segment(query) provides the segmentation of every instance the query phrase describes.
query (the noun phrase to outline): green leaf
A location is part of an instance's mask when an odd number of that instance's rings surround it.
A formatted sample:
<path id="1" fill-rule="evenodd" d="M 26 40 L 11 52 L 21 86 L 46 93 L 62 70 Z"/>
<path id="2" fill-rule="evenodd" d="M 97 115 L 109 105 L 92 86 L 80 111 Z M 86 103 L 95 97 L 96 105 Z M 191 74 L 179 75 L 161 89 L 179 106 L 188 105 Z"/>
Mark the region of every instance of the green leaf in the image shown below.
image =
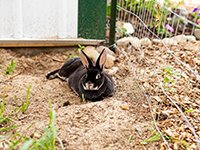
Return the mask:
<path id="1" fill-rule="evenodd" d="M 16 62 L 13 60 L 12 59 L 9 65 L 8 65 L 4 72 L 4 75 L 7 75 L 13 73 L 16 67 Z"/>
<path id="2" fill-rule="evenodd" d="M 107 5 L 106 10 L 106 16 L 111 16 L 111 5 L 109 5 L 111 4 Z"/>
<path id="3" fill-rule="evenodd" d="M 27 110 L 30 103 L 30 95 L 31 85 L 29 85 L 26 93 L 26 101 L 22 103 L 21 108 L 20 106 L 21 109 L 22 114 L 23 113 Z"/>
<path id="4" fill-rule="evenodd" d="M 161 140 L 161 135 L 159 133 L 155 133 L 154 135 L 148 138 L 141 142 L 141 144 L 146 144 L 152 142 L 158 141 Z"/>
<path id="5" fill-rule="evenodd" d="M 18 126 L 13 125 L 12 126 L 6 127 L 4 127 L 0 128 L 0 132 L 3 132 L 11 130 L 16 128 Z"/>
<path id="6" fill-rule="evenodd" d="M 190 113 L 196 111 L 193 109 L 189 109 L 184 111 L 186 113 Z"/>
<path id="7" fill-rule="evenodd" d="M 173 67 L 171 66 L 166 66 L 164 69 L 166 73 L 170 73 L 172 71 Z"/>
<path id="8" fill-rule="evenodd" d="M 76 50 L 80 51 L 84 49 L 86 47 L 79 44 L 78 45 L 78 46 L 79 48 Z"/>
<path id="9" fill-rule="evenodd" d="M 12 120 L 8 117 L 0 117 L 0 123 L 8 122 Z"/>
<path id="10" fill-rule="evenodd" d="M 169 83 L 170 80 L 169 77 L 165 77 L 164 79 L 164 83 Z"/>
<path id="11" fill-rule="evenodd" d="M 32 138 L 31 140 L 27 140 L 22 146 L 20 149 L 21 150 L 29 150 L 30 146 L 33 144 L 34 140 Z"/>
<path id="12" fill-rule="evenodd" d="M 128 141 L 130 144 L 133 137 L 131 134 L 128 139 Z"/>
<path id="13" fill-rule="evenodd" d="M 55 150 L 56 148 L 56 139 L 57 135 L 56 126 L 56 112 L 53 110 L 52 105 L 50 99 L 49 102 L 49 109 L 50 107 L 49 122 L 48 127 L 44 129 L 44 133 L 37 141 L 29 140 L 24 143 L 22 147 L 23 149 L 21 150 L 41 150 L 39 149 L 46 150 Z M 59 140 L 59 142 L 61 145 L 62 149 L 64 149 L 64 147 L 61 140 L 60 142 Z"/>
<path id="14" fill-rule="evenodd" d="M 5 96 L 2 101 L 0 103 L 0 117 L 3 117 L 5 109 Z"/>

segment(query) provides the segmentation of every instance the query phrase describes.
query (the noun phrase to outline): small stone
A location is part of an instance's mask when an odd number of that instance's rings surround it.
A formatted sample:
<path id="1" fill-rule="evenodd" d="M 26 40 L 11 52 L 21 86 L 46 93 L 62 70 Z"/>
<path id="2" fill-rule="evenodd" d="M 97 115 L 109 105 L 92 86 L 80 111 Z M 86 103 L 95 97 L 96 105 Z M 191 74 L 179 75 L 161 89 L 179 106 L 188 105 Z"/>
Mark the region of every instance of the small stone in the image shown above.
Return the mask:
<path id="1" fill-rule="evenodd" d="M 194 143 L 189 147 L 192 149 L 197 149 L 197 145 Z"/>
<path id="2" fill-rule="evenodd" d="M 117 46 L 121 47 L 125 48 L 123 47 L 128 47 L 130 42 L 130 38 L 129 37 L 125 37 L 123 38 L 122 38 L 116 41 Z"/>
<path id="3" fill-rule="evenodd" d="M 63 107 L 65 107 L 71 104 L 69 103 L 71 102 L 67 101 L 63 103 Z"/>
<path id="4" fill-rule="evenodd" d="M 131 46 L 132 47 L 136 49 L 138 49 L 142 46 L 141 45 L 139 38 L 135 37 L 125 37 L 123 38 L 122 38 L 118 40 L 117 40 L 116 44 L 117 42 L 117 46 L 124 48 L 127 48 Z"/>
<path id="5" fill-rule="evenodd" d="M 33 135 L 33 137 L 38 139 L 39 138 L 42 136 L 38 133 L 36 131 Z"/>
<path id="6" fill-rule="evenodd" d="M 165 44 L 168 45 L 177 45 L 177 41 L 173 40 L 175 39 L 169 38 L 165 38 L 161 41 Z"/>
<path id="7" fill-rule="evenodd" d="M 194 34 L 196 38 L 196 39 L 200 40 L 200 29 L 195 29 Z"/>
<path id="8" fill-rule="evenodd" d="M 127 105 L 122 105 L 119 107 L 123 110 L 129 110 L 129 106 Z"/>
<path id="9" fill-rule="evenodd" d="M 99 54 L 95 48 L 96 47 L 90 46 L 86 46 L 88 47 L 85 47 L 83 51 L 85 52 L 88 57 L 92 59 L 93 62 L 97 62 L 96 61 L 99 56 Z M 105 65 L 106 68 L 110 68 L 114 66 L 115 57 L 107 53 L 107 57 Z"/>
<path id="10" fill-rule="evenodd" d="M 187 35 L 186 37 L 187 41 L 194 42 L 196 41 L 196 37 L 192 35 Z"/>
<path id="11" fill-rule="evenodd" d="M 133 38 L 130 38 L 130 42 L 132 46 L 136 49 L 140 49 L 141 45 L 139 38 L 135 37 L 131 37 Z"/>
<path id="12" fill-rule="evenodd" d="M 178 142 L 177 144 L 175 141 L 173 148 L 174 146 L 174 150 L 178 150 L 179 148 Z"/>
<path id="13" fill-rule="evenodd" d="M 162 113 L 156 113 L 156 120 L 158 121 L 162 121 L 167 119 L 169 115 L 165 112 L 160 112 Z"/>
<path id="14" fill-rule="evenodd" d="M 165 129 L 165 133 L 170 136 L 173 137 L 175 136 L 171 129 L 169 127 L 166 131 Z"/>
<path id="15" fill-rule="evenodd" d="M 162 40 L 158 39 L 154 39 L 151 41 L 155 44 L 159 44 L 162 43 Z"/>
<path id="16" fill-rule="evenodd" d="M 99 55 L 99 54 L 96 50 L 94 46 L 86 46 L 83 50 L 89 58 L 91 58 L 95 63 L 97 59 Z"/>
<path id="17" fill-rule="evenodd" d="M 108 74 L 113 75 L 117 73 L 119 69 L 118 67 L 112 67 L 112 68 L 107 70 Z"/>
<path id="18" fill-rule="evenodd" d="M 8 143 L 5 141 L 6 142 L 2 141 L 0 143 L 0 149 L 3 149 L 1 150 L 5 149 L 9 149 L 9 143 Z"/>
<path id="19" fill-rule="evenodd" d="M 109 54 L 107 54 L 107 58 L 105 63 L 105 67 L 108 68 L 112 68 L 114 65 L 114 61 L 116 60 L 115 57 Z"/>
<path id="20" fill-rule="evenodd" d="M 171 39 L 174 40 L 178 43 L 183 43 L 187 41 L 187 39 L 185 35 L 179 35 L 175 36 Z"/>
<path id="21" fill-rule="evenodd" d="M 152 44 L 151 40 L 148 38 L 144 38 L 140 39 L 140 42 L 142 46 L 151 46 Z"/>
<path id="22" fill-rule="evenodd" d="M 116 54 L 107 47 L 103 46 L 99 46 L 98 48 L 97 46 L 97 50 L 96 48 L 97 52 L 101 53 L 103 49 L 105 49 L 107 53 L 113 56 Z"/>

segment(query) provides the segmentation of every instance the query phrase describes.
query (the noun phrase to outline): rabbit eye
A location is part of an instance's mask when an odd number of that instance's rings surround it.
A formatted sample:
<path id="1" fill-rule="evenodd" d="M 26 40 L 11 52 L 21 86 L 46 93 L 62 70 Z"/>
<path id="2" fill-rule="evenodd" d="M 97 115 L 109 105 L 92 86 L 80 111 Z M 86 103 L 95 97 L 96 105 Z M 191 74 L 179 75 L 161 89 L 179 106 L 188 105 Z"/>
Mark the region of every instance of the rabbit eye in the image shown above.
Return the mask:
<path id="1" fill-rule="evenodd" d="M 96 75 L 96 79 L 98 79 L 102 76 L 99 74 L 98 74 Z"/>

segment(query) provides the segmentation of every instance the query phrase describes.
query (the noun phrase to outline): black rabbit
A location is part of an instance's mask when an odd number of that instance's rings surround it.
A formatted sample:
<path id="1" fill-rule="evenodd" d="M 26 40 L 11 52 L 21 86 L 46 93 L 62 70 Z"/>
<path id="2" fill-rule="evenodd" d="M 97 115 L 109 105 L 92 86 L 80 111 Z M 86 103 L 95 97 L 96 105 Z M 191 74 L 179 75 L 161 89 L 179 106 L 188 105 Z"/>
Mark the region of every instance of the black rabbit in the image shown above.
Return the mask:
<path id="1" fill-rule="evenodd" d="M 80 58 L 75 58 L 71 59 L 64 64 L 61 68 L 51 72 L 50 73 L 46 75 L 47 79 L 52 79 L 57 77 L 63 80 L 64 80 L 68 81 L 69 87 L 76 92 L 79 96 L 92 101 L 96 101 L 101 100 L 106 97 L 111 96 L 114 94 L 114 83 L 111 76 L 104 72 L 103 73 L 103 68 L 106 61 L 106 54 L 107 56 L 105 49 L 104 49 L 99 56 L 97 60 L 95 66 L 94 64 L 90 58 L 82 51 L 80 53 Z"/>

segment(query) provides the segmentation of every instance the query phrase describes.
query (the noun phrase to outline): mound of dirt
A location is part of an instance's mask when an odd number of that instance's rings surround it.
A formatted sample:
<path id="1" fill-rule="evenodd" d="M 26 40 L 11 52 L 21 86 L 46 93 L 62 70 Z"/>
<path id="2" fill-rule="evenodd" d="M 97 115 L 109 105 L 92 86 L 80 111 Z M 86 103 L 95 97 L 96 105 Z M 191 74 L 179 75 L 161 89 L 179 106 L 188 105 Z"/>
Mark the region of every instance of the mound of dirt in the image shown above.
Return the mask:
<path id="1" fill-rule="evenodd" d="M 144 94 L 138 86 L 138 82 L 133 75 L 119 60 L 117 65 L 119 69 L 118 73 L 113 76 L 116 84 L 116 92 L 114 96 L 98 102 L 84 102 L 68 87 L 66 82 L 61 81 L 57 79 L 53 80 L 46 80 L 44 75 L 48 72 L 60 67 L 70 55 L 78 55 L 73 51 L 41 53 L 31 57 L 29 56 L 20 56 L 12 51 L 2 49 L 0 61 L 1 65 L 0 86 L 0 98 L 6 95 L 6 109 L 5 113 L 12 116 L 13 110 L 16 106 L 20 106 L 25 100 L 27 87 L 31 84 L 30 103 L 26 112 L 23 114 L 19 112 L 18 117 L 13 117 L 15 123 L 18 127 L 16 130 L 20 133 L 28 137 L 39 138 L 45 126 L 47 126 L 49 118 L 49 100 L 50 100 L 57 114 L 57 124 L 58 136 L 64 144 L 66 149 L 72 150 L 81 149 L 89 149 L 93 150 L 100 149 L 127 149 L 142 149 L 144 146 L 139 143 L 149 136 L 152 125 L 147 103 L 145 99 Z M 3 74 L 5 67 L 9 65 L 10 60 L 16 60 L 17 67 L 13 74 L 4 76 Z M 145 147 L 152 147 L 152 143 Z M 156 143 L 153 144 L 156 150 Z"/>

